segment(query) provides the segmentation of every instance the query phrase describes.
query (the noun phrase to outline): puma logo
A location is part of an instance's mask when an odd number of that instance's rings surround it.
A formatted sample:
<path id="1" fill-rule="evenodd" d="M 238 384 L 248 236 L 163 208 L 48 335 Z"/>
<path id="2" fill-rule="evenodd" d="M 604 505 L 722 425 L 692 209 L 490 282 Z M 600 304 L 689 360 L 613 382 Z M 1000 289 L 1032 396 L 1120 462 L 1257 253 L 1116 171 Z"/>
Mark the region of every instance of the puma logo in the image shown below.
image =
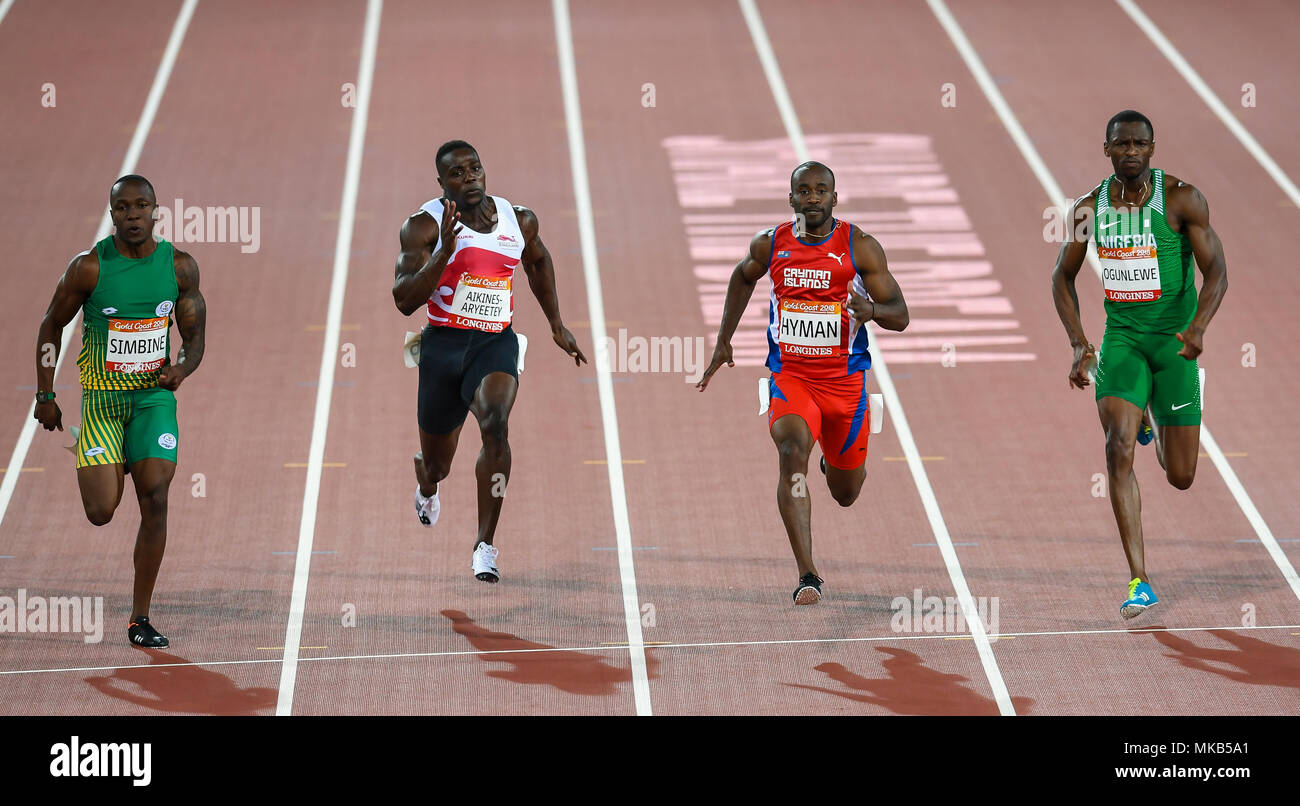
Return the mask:
<path id="1" fill-rule="evenodd" d="M 834 253 L 828 251 L 827 256 L 835 259 L 838 264 L 842 266 L 841 260 L 844 254 L 837 255 Z"/>

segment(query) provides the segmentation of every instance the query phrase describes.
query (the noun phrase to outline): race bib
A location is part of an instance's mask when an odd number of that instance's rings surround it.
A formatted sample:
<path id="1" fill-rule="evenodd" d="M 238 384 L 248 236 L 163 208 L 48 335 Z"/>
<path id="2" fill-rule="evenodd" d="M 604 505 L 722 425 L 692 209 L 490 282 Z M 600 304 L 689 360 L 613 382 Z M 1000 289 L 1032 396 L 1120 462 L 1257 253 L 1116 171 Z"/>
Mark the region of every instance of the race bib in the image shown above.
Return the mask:
<path id="1" fill-rule="evenodd" d="M 450 322 L 455 325 L 494 332 L 501 332 L 511 322 L 511 277 L 484 277 L 465 273 L 459 280 L 450 309 Z"/>
<path id="2" fill-rule="evenodd" d="M 841 346 L 842 307 L 840 302 L 818 302 L 787 299 L 780 302 L 779 341 L 783 353 L 804 356 L 832 356 Z"/>
<path id="3" fill-rule="evenodd" d="M 1098 246 L 1098 256 L 1102 271 L 1103 283 L 1107 300 L 1115 302 L 1151 301 L 1161 297 L 1161 285 L 1157 255 L 1157 249 L 1154 245 L 1111 248 Z"/>
<path id="4" fill-rule="evenodd" d="M 108 319 L 105 369 L 110 372 L 129 373 L 151 372 L 160 369 L 167 359 L 167 346 L 169 319 L 165 317 L 137 320 Z"/>

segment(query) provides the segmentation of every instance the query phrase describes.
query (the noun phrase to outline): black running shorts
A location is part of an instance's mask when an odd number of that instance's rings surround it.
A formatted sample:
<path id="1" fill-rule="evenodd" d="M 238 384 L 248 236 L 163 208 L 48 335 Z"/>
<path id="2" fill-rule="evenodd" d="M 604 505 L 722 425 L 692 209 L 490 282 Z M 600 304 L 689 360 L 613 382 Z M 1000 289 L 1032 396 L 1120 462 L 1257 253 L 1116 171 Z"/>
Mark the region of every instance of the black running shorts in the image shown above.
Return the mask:
<path id="1" fill-rule="evenodd" d="M 420 430 L 434 434 L 447 434 L 462 425 L 479 386 L 486 376 L 495 372 L 503 372 L 518 378 L 518 339 L 510 326 L 497 334 L 468 329 L 426 325 L 422 332 L 419 363 L 418 422 Z"/>

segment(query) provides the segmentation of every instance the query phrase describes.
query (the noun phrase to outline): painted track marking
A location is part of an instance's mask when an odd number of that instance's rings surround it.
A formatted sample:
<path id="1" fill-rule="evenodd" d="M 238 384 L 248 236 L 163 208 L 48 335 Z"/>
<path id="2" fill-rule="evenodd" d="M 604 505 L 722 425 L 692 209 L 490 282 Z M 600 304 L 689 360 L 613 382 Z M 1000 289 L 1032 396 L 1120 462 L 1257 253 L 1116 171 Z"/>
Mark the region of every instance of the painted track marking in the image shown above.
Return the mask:
<path id="1" fill-rule="evenodd" d="M 323 461 L 339 346 L 339 335 L 349 264 L 366 128 L 383 0 L 368 0 L 357 86 L 356 107 L 353 112 L 334 259 L 333 270 L 309 455 L 291 597 L 285 632 L 284 651 L 276 708 L 276 716 L 291 715 L 313 545 Z"/>
<path id="2" fill-rule="evenodd" d="M 840 644 L 963 639 L 971 639 L 969 634 L 932 633 L 834 638 L 814 638 L 676 643 L 672 642 L 653 642 L 654 649 L 685 649 L 774 646 L 813 644 Z M 608 642 L 601 645 L 490 650 L 460 650 L 425 652 L 326 656 L 300 659 L 300 662 L 379 660 L 576 652 L 621 651 L 627 646 L 622 642 Z M 1078 630 L 1001 633 L 997 638 L 1076 637 L 1128 634 L 1203 632 L 1247 632 L 1274 630 L 1291 630 L 1300 628 L 1300 624 L 1286 625 L 1258 625 L 1250 628 L 1239 625 L 1201 627 Z M 246 665 L 281 663 L 279 658 L 187 662 L 181 663 L 27 669 L 0 671 L 0 676 L 95 671 L 113 671 L 123 669 L 159 669 L 200 666 Z"/>
<path id="3" fill-rule="evenodd" d="M 611 372 L 606 349 L 606 321 L 598 262 L 577 77 L 567 0 L 553 0 L 553 11 L 567 134 L 587 295 L 602 420 L 615 529 L 636 713 L 644 717 L 652 714 L 641 624 L 641 615 L 636 586 L 630 525 L 623 474 L 623 464 Z"/>

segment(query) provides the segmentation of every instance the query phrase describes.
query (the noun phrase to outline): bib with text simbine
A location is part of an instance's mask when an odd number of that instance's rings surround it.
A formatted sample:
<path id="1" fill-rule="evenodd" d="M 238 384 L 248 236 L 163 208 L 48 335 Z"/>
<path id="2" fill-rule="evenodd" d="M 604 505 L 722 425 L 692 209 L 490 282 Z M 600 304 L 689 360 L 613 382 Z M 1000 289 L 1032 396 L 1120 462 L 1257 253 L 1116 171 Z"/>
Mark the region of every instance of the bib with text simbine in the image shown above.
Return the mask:
<path id="1" fill-rule="evenodd" d="M 110 372 L 129 373 L 151 372 L 160 368 L 166 362 L 169 320 L 166 316 L 157 318 L 134 320 L 108 319 L 105 369 Z"/>

